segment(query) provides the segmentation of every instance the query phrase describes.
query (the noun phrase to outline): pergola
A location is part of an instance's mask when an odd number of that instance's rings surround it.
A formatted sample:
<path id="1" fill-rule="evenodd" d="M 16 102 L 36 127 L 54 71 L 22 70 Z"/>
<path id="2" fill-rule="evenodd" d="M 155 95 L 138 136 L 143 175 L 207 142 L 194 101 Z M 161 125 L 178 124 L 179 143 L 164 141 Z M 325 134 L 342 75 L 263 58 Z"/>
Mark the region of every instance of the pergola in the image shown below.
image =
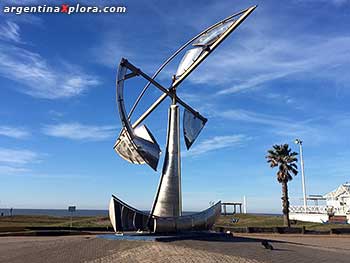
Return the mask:
<path id="1" fill-rule="evenodd" d="M 221 202 L 223 213 L 221 214 L 226 215 L 231 213 L 227 213 L 227 206 L 233 206 L 233 213 L 234 215 L 237 211 L 236 207 L 239 207 L 239 213 L 242 213 L 242 203 L 240 202 L 223 202 L 222 204 Z"/>

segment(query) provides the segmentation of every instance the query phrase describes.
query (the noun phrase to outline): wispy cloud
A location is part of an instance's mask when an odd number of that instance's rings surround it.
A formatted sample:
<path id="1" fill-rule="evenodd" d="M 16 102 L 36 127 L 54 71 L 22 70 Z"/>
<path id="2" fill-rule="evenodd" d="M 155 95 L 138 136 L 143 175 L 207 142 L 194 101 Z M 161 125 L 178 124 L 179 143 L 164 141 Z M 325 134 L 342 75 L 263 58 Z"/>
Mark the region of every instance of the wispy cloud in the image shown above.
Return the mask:
<path id="1" fill-rule="evenodd" d="M 286 94 L 282 94 L 271 92 L 273 93 L 268 93 L 264 94 L 264 97 L 270 100 L 274 100 L 280 102 L 278 103 L 288 104 L 292 104 L 296 103 L 296 100 L 290 96 Z M 299 108 L 301 108 L 300 106 Z"/>
<path id="2" fill-rule="evenodd" d="M 152 74 L 161 64 L 166 57 L 167 53 L 163 55 L 159 50 L 159 47 L 155 47 L 151 45 L 147 47 L 147 53 L 144 49 L 140 49 L 139 43 L 132 43 L 128 40 L 127 36 L 119 37 L 123 34 L 120 32 L 115 32 L 113 29 L 113 32 L 103 36 L 99 44 L 94 47 L 90 49 L 92 61 L 94 62 L 110 68 L 116 69 L 117 68 L 122 57 L 128 59 L 132 63 L 137 66 L 142 68 L 145 73 Z M 174 74 L 175 70 L 173 67 L 167 67 L 159 74 L 158 79 L 171 79 L 172 74 Z"/>
<path id="3" fill-rule="evenodd" d="M 343 72 L 341 69 L 348 65 L 350 60 L 350 37 L 345 37 L 323 38 L 318 37 L 301 39 L 302 38 L 284 40 L 272 37 L 267 42 L 261 41 L 261 45 L 255 43 L 260 43 L 252 39 L 247 42 L 248 47 L 238 46 L 234 51 L 228 50 L 219 53 L 216 59 L 221 63 L 208 63 L 201 73 L 195 75 L 192 81 L 200 84 L 212 81 L 219 84 L 223 88 L 216 93 L 222 95 L 234 93 L 259 87 L 278 79 L 296 76 L 299 78 L 307 78 L 311 72 L 314 78 L 327 78 L 331 72 L 333 75 L 337 73 L 343 78 Z"/>
<path id="4" fill-rule="evenodd" d="M 285 137 L 298 137 L 309 138 L 312 136 L 314 140 L 320 141 L 324 136 L 319 131 L 318 125 L 311 120 L 306 120 L 302 121 L 293 119 L 289 117 L 285 117 L 277 115 L 272 115 L 260 113 L 239 109 L 234 109 L 232 110 L 223 111 L 217 114 L 218 117 L 224 118 L 228 120 L 236 121 L 242 123 L 249 123 L 262 126 L 263 127 L 268 127 L 264 129 L 257 129 L 259 133 L 266 131 L 266 132 Z M 256 130 L 256 125 L 255 128 L 254 128 Z"/>
<path id="5" fill-rule="evenodd" d="M 332 4 L 338 6 L 342 6 L 342 5 L 350 3 L 350 1 L 348 0 L 293 0 L 296 2 L 304 4 L 312 3 L 321 4 L 319 3 Z"/>
<path id="6" fill-rule="evenodd" d="M 254 130 L 260 134 L 264 132 L 270 134 L 277 135 L 281 137 L 290 139 L 291 140 L 300 137 L 306 140 L 311 144 L 318 144 L 322 142 L 335 142 L 338 140 L 343 140 L 348 137 L 346 132 L 350 127 L 349 114 L 337 114 L 334 116 L 319 116 L 316 118 L 299 120 L 290 116 L 286 117 L 284 116 L 260 113 L 239 109 L 233 109 L 231 110 L 216 112 L 216 116 L 219 118 L 224 118 L 227 120 L 236 121 L 242 125 L 247 124 L 253 124 Z M 258 129 L 255 127 L 261 127 Z"/>
<path id="7" fill-rule="evenodd" d="M 8 21 L 7 22 L 1 25 L 0 26 L 0 39 L 8 41 L 12 41 L 17 43 L 21 42 L 20 34 L 20 30 L 19 26 L 16 23 Z"/>
<path id="8" fill-rule="evenodd" d="M 9 175 L 22 174 L 31 170 L 28 167 L 29 164 L 40 162 L 39 156 L 40 155 L 35 152 L 30 150 L 24 149 L 16 149 L 4 148 L 0 148 L 0 175 L 3 176 Z"/>
<path id="9" fill-rule="evenodd" d="M 23 24 L 32 25 L 38 27 L 43 27 L 44 25 L 43 18 L 34 14 L 18 15 L 13 15 L 6 13 L 2 11 L 1 13 L 0 11 L 0 21 L 10 20 L 10 22 L 18 24 L 23 23 Z M 3 0 L 1 1 L 0 2 L 0 9 L 3 10 L 5 6 L 18 5 L 23 5 L 24 1 L 22 0 Z M 26 0 L 25 3 L 29 5 L 30 4 L 39 4 L 37 3 L 41 1 L 35 0 Z"/>
<path id="10" fill-rule="evenodd" d="M 99 81 L 97 77 L 86 73 L 78 67 L 67 62 L 59 62 L 51 63 L 44 58 L 39 54 L 22 47 L 18 47 L 12 44 L 6 43 L 0 43 L 0 76 L 13 80 L 21 84 L 15 87 L 20 91 L 34 97 L 50 99 L 67 98 L 79 95 L 85 92 L 91 87 L 98 85 Z M 19 28 L 16 23 L 8 22 L 13 28 L 7 31 L 7 37 L 16 42 L 20 41 Z"/>
<path id="11" fill-rule="evenodd" d="M 22 139 L 30 136 L 30 132 L 27 130 L 23 128 L 18 127 L 4 126 L 0 126 L 0 135 L 9 137 L 18 139 Z"/>
<path id="12" fill-rule="evenodd" d="M 233 109 L 231 110 L 223 111 L 219 113 L 218 112 L 218 116 L 231 120 L 247 122 L 269 125 L 274 126 L 285 125 L 283 124 L 292 122 L 284 118 L 273 116 L 275 117 L 265 114 L 263 114 L 245 110 L 239 109 Z"/>
<path id="13" fill-rule="evenodd" d="M 203 98 L 199 95 L 195 93 L 185 92 L 183 90 L 179 90 L 178 94 L 180 98 L 187 102 L 188 103 L 193 103 L 193 102 L 195 103 L 203 101 Z"/>
<path id="14" fill-rule="evenodd" d="M 30 171 L 29 169 L 22 167 L 16 167 L 4 165 L 0 165 L 0 175 L 6 175 L 19 174 L 24 173 Z"/>
<path id="15" fill-rule="evenodd" d="M 30 163 L 39 161 L 39 157 L 37 153 L 30 150 L 22 149 L 18 149 L 0 148 L 0 163 L 5 164 L 9 164 L 24 165 Z"/>
<path id="16" fill-rule="evenodd" d="M 103 125 L 105 126 L 87 125 L 83 124 L 74 122 L 75 123 L 63 123 L 50 125 L 46 125 L 42 130 L 43 133 L 49 136 L 64 138 L 74 140 L 78 140 L 99 141 L 108 139 L 116 135 L 117 131 L 115 126 Z"/>
<path id="17" fill-rule="evenodd" d="M 119 36 L 117 37 L 116 37 L 109 36 L 104 38 L 101 44 L 91 49 L 92 56 L 91 56 L 94 60 L 94 62 L 98 62 L 97 63 L 105 66 L 111 68 L 117 68 L 118 65 L 122 57 L 130 59 L 134 58 L 133 57 L 129 50 L 126 48 L 124 42 L 120 40 Z"/>
<path id="18" fill-rule="evenodd" d="M 216 136 L 202 141 L 198 144 L 196 145 L 188 151 L 182 153 L 183 156 L 196 156 L 210 152 L 215 150 L 219 150 L 224 148 L 228 148 L 238 146 L 247 141 L 251 139 L 251 138 L 245 135 L 241 134 L 238 134 L 234 135 Z"/>
<path id="19" fill-rule="evenodd" d="M 38 54 L 18 47 L 10 46 L 0 45 L 0 75 L 7 78 L 18 82 L 23 85 L 18 87 L 19 91 L 25 93 L 34 97 L 51 99 L 66 98 L 76 96 L 85 92 L 91 87 L 100 84 L 97 78 L 82 72 L 82 71 L 75 66 L 66 63 L 60 68 L 54 68 L 48 65 L 47 61 Z"/>
<path id="20" fill-rule="evenodd" d="M 52 115 L 52 119 L 55 120 L 56 120 L 63 117 L 65 114 L 62 112 L 54 110 L 49 110 L 48 112 L 51 117 Z"/>
<path id="21" fill-rule="evenodd" d="M 290 23 L 294 23 L 294 16 L 283 13 L 283 18 L 276 15 L 275 19 L 271 19 L 271 15 L 266 12 L 274 12 L 267 7 L 252 14 L 241 28 L 204 62 L 188 79 L 193 83 L 206 85 L 210 82 L 217 87 L 216 94 L 221 95 L 230 94 L 268 86 L 276 80 L 285 79 L 309 80 L 310 74 L 316 79 L 327 79 L 339 84 L 339 79 L 346 84 L 350 79 L 346 71 L 350 64 L 350 37 L 348 33 L 333 31 L 331 37 L 327 34 L 320 34 L 316 32 L 311 34 L 300 25 L 296 25 L 289 29 L 290 34 L 286 35 L 281 26 Z M 280 24 L 276 22 L 279 18 L 284 21 Z"/>

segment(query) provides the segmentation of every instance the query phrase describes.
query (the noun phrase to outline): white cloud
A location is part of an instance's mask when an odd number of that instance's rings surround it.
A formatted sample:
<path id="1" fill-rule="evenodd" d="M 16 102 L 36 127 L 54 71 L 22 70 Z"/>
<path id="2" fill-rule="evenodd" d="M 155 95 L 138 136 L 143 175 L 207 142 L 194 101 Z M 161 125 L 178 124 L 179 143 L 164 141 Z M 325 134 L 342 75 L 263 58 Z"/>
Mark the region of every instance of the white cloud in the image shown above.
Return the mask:
<path id="1" fill-rule="evenodd" d="M 4 165 L 0 165 L 0 175 L 9 175 L 22 173 L 30 171 L 29 169 L 22 167 L 16 167 Z"/>
<path id="2" fill-rule="evenodd" d="M 350 127 L 349 114 L 336 114 L 333 116 L 319 116 L 313 119 L 307 119 L 299 120 L 294 118 L 277 115 L 272 115 L 239 109 L 231 110 L 216 112 L 215 115 L 219 118 L 224 118 L 227 120 L 236 121 L 241 124 L 246 123 L 250 123 L 255 124 L 253 130 L 260 134 L 264 132 L 270 135 L 273 134 L 279 136 L 285 140 L 293 140 L 298 137 L 310 143 L 308 144 L 319 144 L 325 142 L 331 143 L 345 140 L 348 137 L 347 132 Z M 256 125 L 259 125 L 258 130 Z"/>
<path id="3" fill-rule="evenodd" d="M 296 2 L 305 4 L 306 3 L 314 3 L 321 4 L 319 3 L 333 4 L 337 6 L 341 6 L 345 4 L 349 3 L 349 0 L 293 0 Z"/>
<path id="4" fill-rule="evenodd" d="M 226 88 L 216 93 L 220 95 L 221 95 L 239 92 L 242 91 L 252 88 L 256 87 L 266 82 L 279 79 L 289 75 L 290 74 L 294 73 L 296 71 L 287 71 L 289 72 L 285 72 L 275 73 L 277 72 L 271 73 L 261 74 L 254 77 L 250 78 L 245 81 L 244 81 L 239 84 L 235 85 L 230 88 Z"/>
<path id="5" fill-rule="evenodd" d="M 97 63 L 107 67 L 115 69 L 118 65 L 122 57 L 129 59 L 131 62 L 135 63 L 134 58 L 134 54 L 130 52 L 130 48 L 127 47 L 130 45 L 125 37 L 121 37 L 123 31 L 119 31 L 113 28 L 113 30 L 105 33 L 97 45 L 90 50 L 91 54 L 91 58 Z"/>
<path id="6" fill-rule="evenodd" d="M 30 168 L 28 166 L 32 164 L 37 163 L 41 161 L 39 154 L 33 151 L 25 149 L 21 149 L 1 148 L 0 146 L 0 176 L 12 175 L 16 175 L 25 173 L 30 172 Z"/>
<path id="7" fill-rule="evenodd" d="M 261 45 L 257 44 L 255 39 L 246 40 L 248 47 L 239 46 L 232 50 L 228 50 L 219 53 L 216 59 L 221 63 L 210 63 L 204 70 L 201 75 L 197 74 L 193 81 L 199 83 L 214 81 L 222 86 L 226 86 L 226 88 L 220 90 L 216 94 L 223 95 L 259 87 L 274 80 L 289 77 L 296 76 L 303 78 L 309 77 L 309 73 L 313 74 L 313 78 L 323 78 L 329 76 L 327 71 L 331 72 L 343 77 L 343 72 L 338 70 L 349 64 L 350 58 L 350 37 L 318 38 L 311 38 L 305 37 L 305 39 L 300 38 L 296 39 L 283 40 L 276 38 L 271 38 L 266 41 L 261 41 Z"/>
<path id="8" fill-rule="evenodd" d="M 276 126 L 283 124 L 291 122 L 286 119 L 277 117 L 273 117 L 265 114 L 257 113 L 240 109 L 235 109 L 237 110 L 231 110 L 223 111 L 217 114 L 217 115 L 230 120 L 241 121 L 267 125 Z"/>
<path id="9" fill-rule="evenodd" d="M 199 95 L 196 93 L 191 93 L 182 91 L 184 90 L 179 90 L 178 95 L 179 97 L 187 103 L 193 103 L 202 102 L 203 100 L 203 98 Z"/>
<path id="10" fill-rule="evenodd" d="M 62 112 L 54 110 L 49 110 L 48 112 L 53 119 L 58 119 L 64 116 L 65 114 Z"/>
<path id="11" fill-rule="evenodd" d="M 19 26 L 16 23 L 8 21 L 5 24 L 1 25 L 0 26 L 0 39 L 8 41 L 12 41 L 18 43 L 22 42 L 21 41 L 20 34 L 20 30 Z"/>
<path id="12" fill-rule="evenodd" d="M 39 158 L 38 154 L 32 151 L 24 149 L 16 149 L 0 148 L 0 175 L 6 175 L 19 174 L 21 173 L 30 171 L 31 170 L 26 167 L 26 165 L 40 161 Z"/>
<path id="13" fill-rule="evenodd" d="M 24 49 L 11 46 L 0 45 L 0 75 L 7 78 L 23 84 L 19 89 L 22 92 L 34 97 L 52 99 L 73 97 L 85 92 L 90 87 L 100 84 L 96 77 L 87 74 L 75 67 L 66 63 L 62 68 L 54 68 L 48 65 L 47 61 L 38 54 Z"/>
<path id="14" fill-rule="evenodd" d="M 37 153 L 30 150 L 22 149 L 16 149 L 0 148 L 0 163 L 5 164 L 23 165 L 39 161 L 39 157 Z"/>
<path id="15" fill-rule="evenodd" d="M 43 133 L 49 136 L 65 138 L 75 140 L 81 140 L 98 141 L 108 139 L 116 135 L 117 131 L 115 126 L 102 126 L 88 125 L 77 123 L 59 123 L 61 124 L 47 125 L 42 129 Z"/>
<path id="16" fill-rule="evenodd" d="M 216 136 L 202 141 L 198 144 L 191 148 L 190 151 L 184 152 L 181 154 L 184 156 L 196 156 L 207 153 L 211 151 L 238 146 L 247 141 L 251 138 L 241 134 L 236 135 Z"/>
<path id="17" fill-rule="evenodd" d="M 300 121 L 289 118 L 278 116 L 271 115 L 244 110 L 240 109 L 232 110 L 223 111 L 217 114 L 217 116 L 230 120 L 241 122 L 251 123 L 269 127 L 265 131 L 278 135 L 282 136 L 293 137 L 291 138 L 300 137 L 307 138 L 313 137 L 313 139 L 318 141 L 323 139 L 323 134 L 319 132 L 319 128 L 317 124 L 313 123 L 312 124 L 313 120 Z M 258 129 L 257 131 L 260 133 L 264 130 Z M 254 129 L 256 130 L 256 126 Z"/>
<path id="18" fill-rule="evenodd" d="M 294 35 L 276 34 L 282 30 L 281 26 L 290 22 L 294 18 L 290 16 L 280 17 L 281 23 L 272 22 L 264 13 L 254 15 L 246 20 L 247 26 L 239 30 L 216 51 L 189 77 L 189 81 L 196 84 L 213 85 L 217 87 L 216 94 L 221 95 L 234 93 L 262 87 L 278 79 L 310 79 L 310 75 L 315 79 L 330 79 L 338 83 L 339 79 L 344 83 L 348 83 L 350 78 L 346 71 L 350 64 L 350 34 L 339 33 L 330 35 L 305 34 L 305 29 L 293 27 Z M 233 36 L 239 34 L 238 38 Z"/>
<path id="19" fill-rule="evenodd" d="M 11 22 L 17 24 L 17 25 L 22 23 L 25 24 L 29 24 L 37 27 L 41 27 L 45 26 L 44 21 L 41 17 L 36 15 L 27 13 L 26 15 L 12 15 L 8 13 L 6 13 L 2 11 L 1 13 L 0 11 L 0 21 L 4 21 L 7 19 Z M 11 6 L 27 4 L 27 5 L 32 4 L 37 4 L 41 1 L 37 0 L 4 0 L 0 1 L 0 9 L 3 10 L 5 6 Z"/>
<path id="20" fill-rule="evenodd" d="M 16 127 L 4 126 L 0 126 L 0 135 L 9 137 L 19 139 L 25 138 L 29 136 L 30 136 L 30 132 L 23 128 Z"/>
<path id="21" fill-rule="evenodd" d="M 48 61 L 39 54 L 22 47 L 18 47 L 12 44 L 6 43 L 0 43 L 0 76 L 13 80 L 21 84 L 15 87 L 20 91 L 34 97 L 50 99 L 67 98 L 79 95 L 85 92 L 90 88 L 99 84 L 99 80 L 94 76 L 84 72 L 76 66 L 66 62 L 54 63 Z M 0 29 L 0 37 L 9 39 L 15 42 L 20 42 L 19 26 L 12 22 L 7 22 L 7 25 Z"/>

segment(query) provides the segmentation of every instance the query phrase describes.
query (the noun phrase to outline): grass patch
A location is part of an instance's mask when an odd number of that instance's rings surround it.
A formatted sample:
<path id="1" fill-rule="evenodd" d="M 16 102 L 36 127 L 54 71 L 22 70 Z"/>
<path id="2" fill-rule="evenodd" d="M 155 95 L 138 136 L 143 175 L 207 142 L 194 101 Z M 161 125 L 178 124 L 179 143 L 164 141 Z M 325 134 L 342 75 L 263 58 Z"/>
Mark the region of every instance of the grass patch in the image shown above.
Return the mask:
<path id="1" fill-rule="evenodd" d="M 283 217 L 281 216 L 262 215 L 246 214 L 237 214 L 231 215 L 221 216 L 216 222 L 215 226 L 232 227 L 283 227 Z M 308 222 L 296 221 L 296 223 L 292 223 L 291 227 L 305 227 L 306 230 L 325 231 L 329 230 L 332 228 L 350 228 L 350 224 L 325 224 Z M 238 219 L 238 223 L 233 223 L 231 219 Z"/>
<path id="2" fill-rule="evenodd" d="M 6 216 L 0 217 L 0 232 L 12 232 L 11 230 L 17 230 L 24 229 L 27 227 L 70 227 L 70 217 L 60 217 L 39 215 L 31 216 L 21 215 L 11 216 Z M 263 215 L 245 214 L 236 214 L 234 215 L 221 216 L 217 221 L 215 225 L 217 227 L 283 227 L 283 220 L 282 216 Z M 72 217 L 73 227 L 112 227 L 108 217 L 98 216 L 92 216 L 88 217 Z M 350 224 L 327 224 L 304 222 L 298 221 L 291 227 L 304 227 L 308 230 L 323 231 L 328 231 L 332 228 L 350 228 Z M 238 219 L 237 223 L 232 222 L 232 218 Z"/>
<path id="3" fill-rule="evenodd" d="M 26 227 L 70 227 L 70 217 L 59 217 L 39 215 L 32 216 L 22 215 L 17 215 L 15 216 L 6 216 L 0 217 L 0 232 L 2 228 L 3 229 L 13 227 L 11 228 L 21 227 L 25 228 Z M 91 217 L 72 217 L 72 223 L 73 227 L 107 227 L 107 226 L 111 227 L 111 225 L 108 217 L 96 216 Z"/>

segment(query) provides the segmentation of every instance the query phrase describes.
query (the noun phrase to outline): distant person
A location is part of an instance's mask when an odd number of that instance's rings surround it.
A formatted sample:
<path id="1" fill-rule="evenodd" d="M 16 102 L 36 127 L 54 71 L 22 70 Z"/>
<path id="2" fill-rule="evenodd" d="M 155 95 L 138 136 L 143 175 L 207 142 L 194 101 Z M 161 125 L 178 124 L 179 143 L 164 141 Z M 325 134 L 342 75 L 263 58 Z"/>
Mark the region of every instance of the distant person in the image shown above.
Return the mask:
<path id="1" fill-rule="evenodd" d="M 10 208 L 10 215 L 12 218 L 13 212 L 13 208 Z"/>

